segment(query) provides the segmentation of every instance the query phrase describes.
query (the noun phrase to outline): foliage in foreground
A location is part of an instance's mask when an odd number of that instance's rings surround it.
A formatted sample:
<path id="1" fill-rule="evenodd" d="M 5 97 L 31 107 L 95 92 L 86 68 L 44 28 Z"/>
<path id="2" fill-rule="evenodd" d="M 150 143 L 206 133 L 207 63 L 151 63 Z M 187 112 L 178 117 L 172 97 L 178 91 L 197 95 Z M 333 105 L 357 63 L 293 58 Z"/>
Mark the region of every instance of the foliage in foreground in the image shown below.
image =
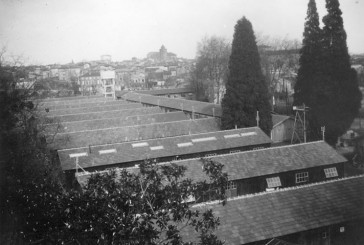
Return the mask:
<path id="1" fill-rule="evenodd" d="M 209 210 L 193 209 L 187 200 L 194 196 L 197 200 L 208 197 L 215 200 L 225 201 L 226 173 L 222 173 L 222 165 L 206 159 L 202 159 L 206 177 L 204 181 L 194 182 L 184 176 L 186 168 L 172 164 L 158 165 L 152 161 L 141 164 L 139 170 L 133 172 L 122 170 L 117 173 L 113 171 L 91 176 L 86 187 L 80 191 L 66 189 L 59 166 L 47 146 L 42 128 L 43 118 L 38 112 L 27 91 L 15 89 L 14 73 L 5 70 L 0 66 L 1 91 L 0 123 L 1 157 L 0 196 L 0 244 L 7 244 L 194 244 L 184 241 L 186 231 L 196 230 L 196 237 L 187 237 L 188 241 L 192 241 L 196 244 L 222 244 L 213 233 L 219 223 L 219 219 Z"/>
<path id="2" fill-rule="evenodd" d="M 187 230 L 191 234 L 192 229 L 199 233 L 192 241 L 199 240 L 196 244 L 222 244 L 213 233 L 219 223 L 219 218 L 213 216 L 212 210 L 207 209 L 203 211 L 191 208 L 191 204 L 186 201 L 192 197 L 207 196 L 221 200 L 224 204 L 227 175 L 222 173 L 222 165 L 211 161 L 202 159 L 204 163 L 204 169 L 208 177 L 205 181 L 196 182 L 184 177 L 185 168 L 174 164 L 159 165 L 149 162 L 140 165 L 139 171 L 133 172 L 122 170 L 116 172 L 111 170 L 102 174 L 95 174 L 91 176 L 86 186 L 81 192 L 73 191 L 66 192 L 56 186 L 45 182 L 31 183 L 26 186 L 20 186 L 21 180 L 14 200 L 10 200 L 12 207 L 23 210 L 24 224 L 19 231 L 25 241 L 32 242 L 39 241 L 43 243 L 62 244 L 66 243 L 77 244 L 195 244 L 184 242 Z"/>

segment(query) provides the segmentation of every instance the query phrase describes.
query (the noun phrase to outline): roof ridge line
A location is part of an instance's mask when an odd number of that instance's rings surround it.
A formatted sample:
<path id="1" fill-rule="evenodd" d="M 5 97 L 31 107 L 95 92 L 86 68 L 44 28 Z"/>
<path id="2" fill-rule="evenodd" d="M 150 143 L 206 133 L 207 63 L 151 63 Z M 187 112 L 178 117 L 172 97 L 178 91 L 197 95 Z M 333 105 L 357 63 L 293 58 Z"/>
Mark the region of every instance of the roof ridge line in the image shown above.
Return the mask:
<path id="1" fill-rule="evenodd" d="M 112 110 L 108 111 L 94 112 L 88 112 L 80 113 L 70 114 L 54 115 L 48 116 L 46 117 L 52 118 L 57 117 L 55 118 L 64 116 L 77 115 L 92 114 L 98 113 L 111 112 L 120 111 L 124 111 L 122 110 Z M 129 109 L 139 109 L 137 108 L 126 108 Z M 144 107 L 139 107 L 142 108 Z M 125 108 L 124 110 L 126 110 Z"/>
<path id="2" fill-rule="evenodd" d="M 344 180 L 363 178 L 364 174 L 353 176 L 352 176 L 335 179 L 322 181 L 319 182 L 296 186 L 283 188 L 281 189 L 271 191 L 267 191 L 251 194 L 244 195 L 227 199 L 227 201 L 234 201 L 242 199 L 252 198 L 252 197 L 268 195 L 273 194 L 280 192 L 292 191 L 292 190 L 308 188 L 315 186 L 323 185 L 335 182 L 346 181 Z M 206 202 L 193 205 L 192 207 L 197 207 L 211 205 L 221 202 L 220 200 L 215 200 L 217 201 Z"/>
<path id="3" fill-rule="evenodd" d="M 221 105 L 213 103 L 205 102 L 190 100 L 183 99 L 177 98 L 170 98 L 164 97 L 161 99 L 168 100 L 176 100 L 184 102 L 188 101 L 187 102 L 187 103 L 191 102 L 194 103 L 198 103 L 212 105 L 218 107 L 220 106 L 221 108 Z M 159 96 L 156 96 L 148 94 L 144 94 L 132 91 L 128 92 L 131 93 L 145 96 L 149 96 L 155 98 Z M 126 95 L 129 93 L 124 94 Z"/>
<path id="4" fill-rule="evenodd" d="M 78 104 L 92 104 L 99 103 L 97 104 L 101 103 L 112 102 L 117 102 L 120 100 L 114 100 L 108 99 L 104 101 L 87 102 L 85 103 L 73 103 L 77 105 Z M 65 110 L 70 109 L 89 108 L 91 108 L 87 106 L 83 106 L 81 107 L 71 108 L 55 109 L 53 111 Z M 61 105 L 49 105 L 52 106 L 56 107 L 59 106 L 63 106 Z M 128 104 L 132 102 L 125 101 L 127 102 L 125 103 L 121 103 L 124 104 Z M 110 105 L 101 105 L 99 106 L 96 107 L 105 106 L 112 106 Z M 68 104 L 64 104 L 65 107 Z M 123 102 L 121 99 L 120 102 Z M 120 103 L 116 103 L 116 105 L 118 104 Z M 69 104 L 72 105 L 72 103 Z"/>
<path id="5" fill-rule="evenodd" d="M 119 118 L 117 117 L 105 117 L 107 118 L 90 119 L 76 121 L 64 122 L 59 122 L 62 123 L 74 123 L 88 121 L 94 121 L 99 120 L 112 119 Z M 183 113 L 180 111 L 175 111 L 177 112 L 159 113 L 150 114 L 138 115 L 132 115 L 126 117 L 129 117 L 146 116 L 160 114 L 178 113 Z M 146 109 L 146 107 L 140 107 L 142 108 L 126 109 L 125 110 L 133 110 L 142 109 Z M 47 124 L 43 124 L 46 125 L 54 125 L 59 123 L 49 123 Z M 56 116 L 51 116 L 53 117 L 49 117 L 47 118 L 58 117 Z M 73 115 L 77 115 L 75 114 L 70 114 Z M 124 110 L 120 110 L 123 111 L 125 111 Z M 155 107 L 150 107 L 153 108 Z"/>
<path id="6" fill-rule="evenodd" d="M 191 134 L 172 136 L 171 137 L 157 138 L 152 139 L 138 140 L 129 141 L 114 143 L 103 144 L 97 145 L 91 145 L 91 147 L 96 147 L 112 145 L 124 144 L 140 142 L 146 142 L 154 140 L 159 140 L 168 138 L 168 139 L 172 138 L 185 137 L 191 137 L 199 135 L 216 133 L 221 132 L 231 131 L 236 130 L 248 129 L 255 128 L 259 128 L 257 127 L 253 127 L 249 128 L 241 128 L 229 130 L 224 130 L 209 132 L 202 133 L 196 134 Z M 56 151 L 61 151 L 77 149 L 88 148 L 88 146 L 86 147 L 81 147 L 62 149 Z"/>
<path id="7" fill-rule="evenodd" d="M 160 122 L 156 122 L 147 124 L 131 125 L 126 126 L 105 128 L 98 129 L 94 129 L 77 131 L 69 132 L 57 133 L 57 135 L 61 135 L 77 133 L 90 132 L 106 130 L 122 128 L 136 127 L 150 125 L 154 125 L 158 124 L 160 125 L 171 124 L 180 122 L 193 121 L 200 121 L 209 119 L 210 120 L 212 118 L 203 118 L 199 119 L 193 119 L 195 120 L 188 119 L 177 121 Z"/>
<path id="8" fill-rule="evenodd" d="M 63 104 L 64 106 L 68 105 L 77 104 L 88 104 L 99 103 L 112 102 L 117 101 L 119 100 L 106 99 L 108 100 L 103 100 L 91 102 L 87 102 L 83 103 L 79 102 L 75 103 Z M 75 108 L 63 108 L 65 109 L 69 109 L 84 108 L 88 108 L 86 107 L 77 107 Z M 49 105 L 47 106 L 52 106 L 56 107 L 59 106 L 63 106 L 61 105 Z M 63 110 L 61 109 L 54 109 L 57 110 Z M 39 105 L 42 107 L 45 105 Z M 51 102 L 47 102 L 45 103 L 49 103 Z M 126 102 L 129 103 L 131 102 Z"/>
<path id="9" fill-rule="evenodd" d="M 317 141 L 315 141 L 298 144 L 281 146 L 263 148 L 261 149 L 249 150 L 237 152 L 231 153 L 220 154 L 212 156 L 206 157 L 198 157 L 186 159 L 176 160 L 170 162 L 180 162 L 194 160 L 204 158 L 215 158 L 223 156 L 240 154 L 244 154 L 249 152 L 253 152 L 262 151 L 273 149 L 287 148 L 291 146 L 291 147 L 295 146 L 308 144 L 311 143 L 317 143 L 323 141 L 321 140 Z M 217 132 L 219 132 L 218 130 Z"/>
<path id="10" fill-rule="evenodd" d="M 214 156 L 204 157 L 197 157 L 185 159 L 162 162 L 158 163 L 159 164 L 165 164 L 179 162 L 185 162 L 189 161 L 198 160 L 205 158 L 216 158 L 226 156 L 241 154 L 245 154 L 251 152 L 261 151 L 278 149 L 292 147 L 304 145 L 312 143 L 316 143 L 321 142 L 323 141 L 321 140 L 317 141 L 309 142 L 298 144 L 290 145 L 274 147 L 271 147 L 260 149 L 243 151 L 231 153 L 219 154 Z M 114 145 L 119 144 L 135 142 L 139 142 L 137 141 L 126 141 L 128 142 L 123 142 L 111 144 L 98 145 L 92 146 L 90 147 L 101 146 Z M 88 149 L 88 147 L 80 147 L 76 148 L 73 148 L 57 150 L 60 151 L 70 150 L 81 149 Z M 179 135 L 181 136 L 167 137 L 168 138 L 180 137 L 185 136 L 191 136 L 189 135 Z M 131 169 L 136 168 L 135 166 L 131 166 L 124 169 Z M 218 132 L 222 132 L 220 131 L 215 131 Z M 123 169 L 125 168 L 121 168 L 119 169 Z"/>

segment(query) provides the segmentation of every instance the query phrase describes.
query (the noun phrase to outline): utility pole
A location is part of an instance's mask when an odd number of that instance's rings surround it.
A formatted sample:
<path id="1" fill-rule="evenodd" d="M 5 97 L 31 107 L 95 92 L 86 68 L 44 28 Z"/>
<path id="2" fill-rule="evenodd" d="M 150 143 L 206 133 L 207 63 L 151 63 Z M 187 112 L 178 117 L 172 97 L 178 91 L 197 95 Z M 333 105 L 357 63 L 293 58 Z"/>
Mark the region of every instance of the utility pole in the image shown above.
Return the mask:
<path id="1" fill-rule="evenodd" d="M 321 127 L 322 135 L 322 140 L 325 141 L 325 126 L 323 126 Z"/>

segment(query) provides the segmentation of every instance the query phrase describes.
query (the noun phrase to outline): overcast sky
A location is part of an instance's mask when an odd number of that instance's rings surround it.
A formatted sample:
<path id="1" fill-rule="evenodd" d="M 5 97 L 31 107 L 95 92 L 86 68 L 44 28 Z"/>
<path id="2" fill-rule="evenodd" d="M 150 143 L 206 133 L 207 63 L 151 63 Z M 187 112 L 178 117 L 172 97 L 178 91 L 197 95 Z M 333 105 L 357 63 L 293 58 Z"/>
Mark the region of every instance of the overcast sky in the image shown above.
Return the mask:
<path id="1" fill-rule="evenodd" d="M 144 58 L 149 51 L 158 51 L 163 43 L 169 52 L 174 52 L 180 57 L 195 58 L 197 44 L 204 36 L 219 35 L 231 40 L 237 20 L 244 16 L 251 21 L 255 32 L 274 37 L 286 37 L 301 40 L 306 13 L 308 0 L 48 0 L 0 0 L 0 44 L 8 47 L 8 54 L 22 55 L 28 59 L 28 63 L 43 64 L 78 62 L 84 60 L 98 60 L 102 54 L 111 54 L 113 60 L 119 61 L 135 57 Z M 348 37 L 349 53 L 364 53 L 364 0 L 340 0 L 341 8 L 343 12 L 344 24 Z M 326 14 L 325 0 L 316 0 L 318 8 L 320 19 Z"/>

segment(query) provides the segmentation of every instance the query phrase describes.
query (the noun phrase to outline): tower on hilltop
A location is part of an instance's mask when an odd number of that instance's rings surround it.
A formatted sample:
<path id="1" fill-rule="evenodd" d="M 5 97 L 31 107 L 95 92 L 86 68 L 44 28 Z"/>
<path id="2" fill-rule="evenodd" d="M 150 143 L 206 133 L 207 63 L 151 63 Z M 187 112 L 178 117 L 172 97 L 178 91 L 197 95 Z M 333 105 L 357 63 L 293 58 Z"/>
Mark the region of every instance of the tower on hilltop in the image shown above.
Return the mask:
<path id="1" fill-rule="evenodd" d="M 165 61 L 167 58 L 167 50 L 164 45 L 162 45 L 159 51 L 160 59 L 160 61 Z"/>

